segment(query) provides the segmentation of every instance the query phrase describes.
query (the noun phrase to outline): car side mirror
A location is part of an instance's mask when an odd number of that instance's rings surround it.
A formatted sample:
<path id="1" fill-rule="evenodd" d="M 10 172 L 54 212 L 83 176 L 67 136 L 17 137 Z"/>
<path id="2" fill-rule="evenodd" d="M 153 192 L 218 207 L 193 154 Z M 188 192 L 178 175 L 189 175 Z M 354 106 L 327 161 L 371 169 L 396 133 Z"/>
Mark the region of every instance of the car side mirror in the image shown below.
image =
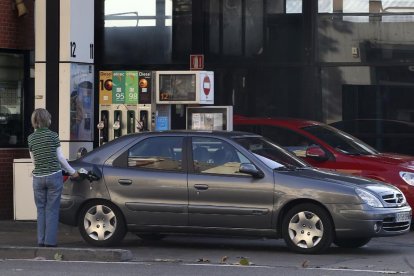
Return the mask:
<path id="1" fill-rule="evenodd" d="M 263 172 L 256 168 L 256 166 L 250 163 L 243 163 L 240 165 L 239 172 L 242 173 L 243 173 L 251 175 L 255 178 L 262 178 L 264 177 L 264 173 Z"/>
<path id="2" fill-rule="evenodd" d="M 321 147 L 317 146 L 311 146 L 307 148 L 306 153 L 306 157 L 309 158 L 319 161 L 325 161 L 329 159 L 326 153 Z"/>

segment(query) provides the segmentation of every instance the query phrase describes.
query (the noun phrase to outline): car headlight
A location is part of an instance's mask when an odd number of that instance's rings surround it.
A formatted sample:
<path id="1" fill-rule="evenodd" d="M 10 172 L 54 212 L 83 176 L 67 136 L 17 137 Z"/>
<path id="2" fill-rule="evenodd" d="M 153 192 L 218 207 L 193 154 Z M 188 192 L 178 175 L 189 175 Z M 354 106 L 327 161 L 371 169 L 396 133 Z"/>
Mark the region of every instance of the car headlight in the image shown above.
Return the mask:
<path id="1" fill-rule="evenodd" d="M 414 173 L 409 172 L 405 172 L 401 171 L 402 172 L 399 172 L 400 177 L 408 184 L 412 186 L 414 186 Z"/>
<path id="2" fill-rule="evenodd" d="M 380 200 L 372 194 L 362 189 L 356 188 L 355 191 L 360 198 L 367 204 L 371 206 L 376 208 L 380 208 L 384 207 Z"/>

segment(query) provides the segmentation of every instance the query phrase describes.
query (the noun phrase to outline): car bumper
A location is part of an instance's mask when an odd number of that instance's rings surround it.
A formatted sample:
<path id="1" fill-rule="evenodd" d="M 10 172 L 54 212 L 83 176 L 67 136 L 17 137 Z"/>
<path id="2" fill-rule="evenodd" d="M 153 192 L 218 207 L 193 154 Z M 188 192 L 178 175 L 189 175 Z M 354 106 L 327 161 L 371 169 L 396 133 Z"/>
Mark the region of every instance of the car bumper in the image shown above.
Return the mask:
<path id="1" fill-rule="evenodd" d="M 352 210 L 353 209 L 342 209 L 337 206 L 332 211 L 336 234 L 338 238 L 374 237 L 395 236 L 404 234 L 410 231 L 412 211 L 410 206 L 396 208 L 377 208 L 379 209 L 372 208 Z M 398 221 L 397 214 L 408 214 L 409 219 L 403 219 L 402 221 Z"/>
<path id="2" fill-rule="evenodd" d="M 75 226 L 78 224 L 77 218 L 79 209 L 81 205 L 85 200 L 83 197 L 77 196 L 72 196 L 62 195 L 61 198 L 59 221 L 64 224 Z"/>

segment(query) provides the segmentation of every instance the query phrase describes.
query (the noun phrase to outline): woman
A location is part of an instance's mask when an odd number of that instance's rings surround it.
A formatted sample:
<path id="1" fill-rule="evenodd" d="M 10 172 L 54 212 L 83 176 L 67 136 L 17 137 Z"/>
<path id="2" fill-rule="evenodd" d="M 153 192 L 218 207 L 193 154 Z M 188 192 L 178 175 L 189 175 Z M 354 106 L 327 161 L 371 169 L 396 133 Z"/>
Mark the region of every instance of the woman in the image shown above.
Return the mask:
<path id="1" fill-rule="evenodd" d="M 28 143 L 31 159 L 34 164 L 33 177 L 33 186 L 35 203 L 37 208 L 37 227 L 38 245 L 41 247 L 56 247 L 57 243 L 57 239 L 59 212 L 60 202 L 63 185 L 62 168 L 71 175 L 72 178 L 77 178 L 78 174 L 68 163 L 62 153 L 58 134 L 48 129 L 51 123 L 51 115 L 46 109 L 40 108 L 34 111 L 31 117 L 31 121 L 32 125 L 35 130 L 28 138 Z"/>

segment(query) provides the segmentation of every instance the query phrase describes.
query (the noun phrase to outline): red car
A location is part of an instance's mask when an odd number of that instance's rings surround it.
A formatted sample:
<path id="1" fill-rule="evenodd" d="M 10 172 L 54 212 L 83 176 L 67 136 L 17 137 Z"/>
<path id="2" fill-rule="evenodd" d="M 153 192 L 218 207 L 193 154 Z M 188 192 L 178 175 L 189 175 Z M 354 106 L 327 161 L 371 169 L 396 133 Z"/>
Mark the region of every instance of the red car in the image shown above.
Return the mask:
<path id="1" fill-rule="evenodd" d="M 236 130 L 252 132 L 260 134 L 266 137 L 302 158 L 315 167 L 334 170 L 339 172 L 348 173 L 387 182 L 399 188 L 405 195 L 409 204 L 414 207 L 414 157 L 406 155 L 383 153 L 379 152 L 360 140 L 348 134 L 326 124 L 314 121 L 295 119 L 251 118 L 239 116 L 234 116 L 234 129 Z"/>

